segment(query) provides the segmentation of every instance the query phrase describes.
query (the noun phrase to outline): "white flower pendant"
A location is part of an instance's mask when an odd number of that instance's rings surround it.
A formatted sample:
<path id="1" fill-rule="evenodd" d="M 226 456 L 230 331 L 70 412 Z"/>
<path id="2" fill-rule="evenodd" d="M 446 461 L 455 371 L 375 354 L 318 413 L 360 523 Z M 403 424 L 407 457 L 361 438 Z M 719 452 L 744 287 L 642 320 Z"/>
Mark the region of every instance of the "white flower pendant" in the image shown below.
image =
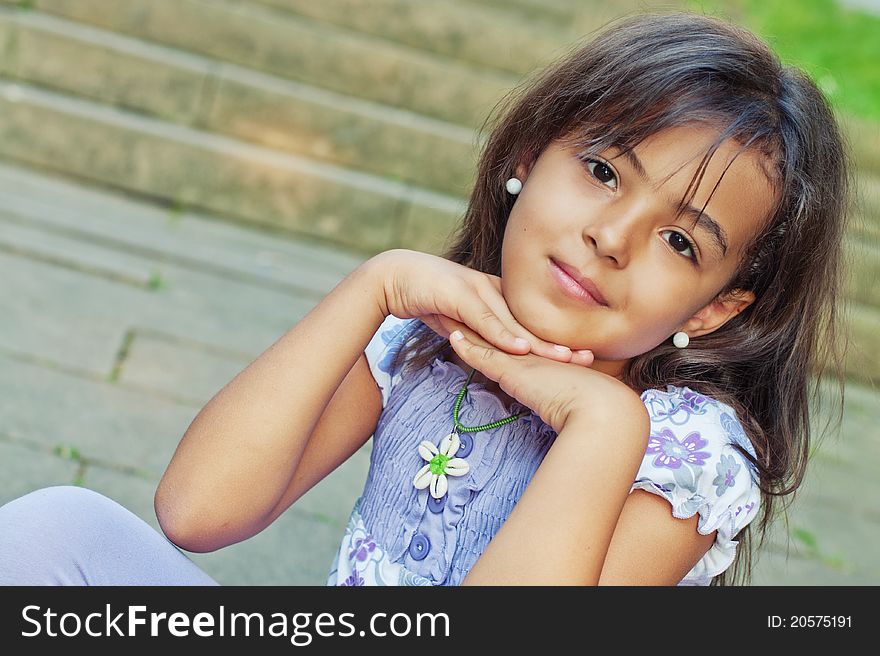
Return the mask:
<path id="1" fill-rule="evenodd" d="M 432 498 L 441 499 L 447 491 L 448 487 L 447 476 L 462 476 L 468 473 L 469 465 L 464 459 L 453 457 L 460 447 L 460 440 L 458 435 L 453 432 L 444 437 L 440 444 L 439 449 L 429 441 L 422 441 L 418 448 L 419 454 L 428 463 L 418 471 L 413 481 L 414 486 L 418 489 L 428 488 Z"/>

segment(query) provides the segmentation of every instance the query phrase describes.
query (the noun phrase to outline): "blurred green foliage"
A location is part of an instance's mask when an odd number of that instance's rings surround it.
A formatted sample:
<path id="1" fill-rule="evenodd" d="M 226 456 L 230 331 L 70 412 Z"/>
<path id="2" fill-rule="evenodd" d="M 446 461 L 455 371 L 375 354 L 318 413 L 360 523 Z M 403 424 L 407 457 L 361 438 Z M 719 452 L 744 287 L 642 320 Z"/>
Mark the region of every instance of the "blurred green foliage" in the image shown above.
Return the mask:
<path id="1" fill-rule="evenodd" d="M 869 119 L 880 121 L 880 2 L 876 13 L 858 7 L 856 3 L 848 4 L 843 0 L 689 0 L 687 8 L 728 19 L 759 34 L 773 47 L 784 63 L 797 66 L 809 73 L 837 109 Z"/>

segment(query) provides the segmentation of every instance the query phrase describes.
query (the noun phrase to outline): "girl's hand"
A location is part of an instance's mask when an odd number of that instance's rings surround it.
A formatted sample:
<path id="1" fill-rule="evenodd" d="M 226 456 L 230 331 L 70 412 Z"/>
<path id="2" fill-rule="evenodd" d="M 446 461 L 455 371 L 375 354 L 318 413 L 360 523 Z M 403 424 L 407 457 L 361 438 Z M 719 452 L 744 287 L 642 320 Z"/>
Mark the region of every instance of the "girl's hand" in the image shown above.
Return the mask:
<path id="1" fill-rule="evenodd" d="M 370 263 L 378 272 L 384 292 L 385 305 L 383 311 L 401 318 L 418 318 L 438 334 L 447 339 L 453 330 L 469 330 L 504 352 L 518 354 L 530 353 L 557 361 L 588 366 L 594 361 L 591 351 L 573 351 L 564 345 L 557 345 L 542 340 L 527 330 L 513 317 L 501 292 L 501 279 L 433 255 L 405 249 L 392 249 L 372 257 Z"/>
<path id="2" fill-rule="evenodd" d="M 642 413 L 647 415 L 647 411 L 638 394 L 620 381 L 610 376 L 585 367 L 574 367 L 562 362 L 554 362 L 534 354 L 515 355 L 499 350 L 467 328 L 459 330 L 463 337 L 456 339 L 457 334 L 451 335 L 450 344 L 463 361 L 497 383 L 503 391 L 538 414 L 544 422 L 560 433 L 567 423 L 574 420 L 597 421 L 601 419 L 612 426 L 621 413 Z"/>

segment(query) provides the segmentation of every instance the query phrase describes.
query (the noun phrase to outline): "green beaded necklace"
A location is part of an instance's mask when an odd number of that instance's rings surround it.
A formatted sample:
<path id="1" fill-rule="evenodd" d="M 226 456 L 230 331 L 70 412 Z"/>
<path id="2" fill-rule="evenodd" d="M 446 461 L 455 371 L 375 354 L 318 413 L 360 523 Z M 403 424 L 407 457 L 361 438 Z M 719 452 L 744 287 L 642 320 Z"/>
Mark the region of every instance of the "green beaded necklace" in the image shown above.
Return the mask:
<path id="1" fill-rule="evenodd" d="M 475 432 L 495 428 L 504 425 L 525 416 L 529 413 L 525 412 L 510 416 L 504 419 L 479 426 L 473 427 L 466 427 L 459 422 L 459 410 L 463 399 L 467 392 L 468 387 L 476 371 L 472 369 L 463 388 L 459 393 L 456 399 L 453 410 L 453 419 L 455 428 L 462 432 Z"/>
<path id="2" fill-rule="evenodd" d="M 428 488 L 430 497 L 436 502 L 444 497 L 448 488 L 448 476 L 463 476 L 468 473 L 470 467 L 465 459 L 457 456 L 461 442 L 457 432 L 475 432 L 499 427 L 529 414 L 525 412 L 483 425 L 471 427 L 463 426 L 459 420 L 459 409 L 476 370 L 472 369 L 462 390 L 458 393 L 453 410 L 454 427 L 452 432 L 443 438 L 438 446 L 429 441 L 422 441 L 418 448 L 419 454 L 426 463 L 416 474 L 412 484 L 419 490 Z"/>

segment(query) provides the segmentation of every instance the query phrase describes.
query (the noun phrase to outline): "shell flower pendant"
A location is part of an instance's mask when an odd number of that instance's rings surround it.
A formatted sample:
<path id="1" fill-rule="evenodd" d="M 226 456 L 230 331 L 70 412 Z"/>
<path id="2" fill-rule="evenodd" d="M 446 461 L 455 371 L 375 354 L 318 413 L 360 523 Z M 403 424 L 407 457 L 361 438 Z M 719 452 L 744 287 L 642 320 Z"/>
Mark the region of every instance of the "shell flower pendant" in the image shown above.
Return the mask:
<path id="1" fill-rule="evenodd" d="M 452 457 L 460 448 L 460 440 L 457 434 L 453 432 L 444 437 L 440 444 L 439 449 L 429 441 L 422 441 L 418 448 L 419 454 L 428 463 L 418 471 L 413 481 L 414 486 L 418 489 L 428 488 L 432 498 L 441 499 L 447 491 L 448 487 L 447 476 L 462 476 L 468 473 L 469 465 L 464 459 Z"/>

